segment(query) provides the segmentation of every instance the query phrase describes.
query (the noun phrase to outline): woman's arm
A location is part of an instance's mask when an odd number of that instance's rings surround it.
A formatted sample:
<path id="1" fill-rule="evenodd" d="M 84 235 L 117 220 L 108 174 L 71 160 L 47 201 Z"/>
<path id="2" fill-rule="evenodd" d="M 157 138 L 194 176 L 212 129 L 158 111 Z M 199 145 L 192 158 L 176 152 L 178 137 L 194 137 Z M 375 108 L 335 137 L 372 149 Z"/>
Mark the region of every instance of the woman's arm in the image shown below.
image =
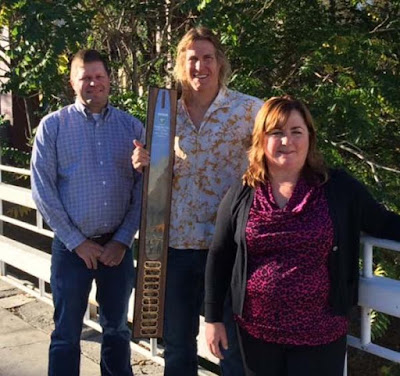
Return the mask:
<path id="1" fill-rule="evenodd" d="M 234 240 L 234 232 L 231 206 L 234 199 L 233 189 L 231 188 L 224 197 L 219 207 L 217 215 L 215 231 L 213 239 L 207 259 L 205 279 L 205 300 L 206 342 L 211 353 L 219 359 L 223 359 L 221 348 L 227 350 L 228 346 L 228 341 L 225 326 L 223 322 L 223 310 L 224 302 L 229 286 L 231 278 L 233 266 L 236 254 L 236 248 Z"/>
<path id="2" fill-rule="evenodd" d="M 400 215 L 397 214 L 388 210 L 372 196 L 366 187 L 356 179 L 352 178 L 353 184 L 358 196 L 361 213 L 361 230 L 372 236 L 400 241 Z"/>
<path id="3" fill-rule="evenodd" d="M 234 239 L 234 230 L 232 220 L 232 215 L 231 206 L 235 196 L 234 189 L 231 188 L 224 197 L 219 207 L 217 215 L 214 237 L 208 254 L 205 277 L 205 318 L 206 322 L 222 322 L 224 301 L 230 284 L 233 266 L 236 254 L 236 245 Z"/>

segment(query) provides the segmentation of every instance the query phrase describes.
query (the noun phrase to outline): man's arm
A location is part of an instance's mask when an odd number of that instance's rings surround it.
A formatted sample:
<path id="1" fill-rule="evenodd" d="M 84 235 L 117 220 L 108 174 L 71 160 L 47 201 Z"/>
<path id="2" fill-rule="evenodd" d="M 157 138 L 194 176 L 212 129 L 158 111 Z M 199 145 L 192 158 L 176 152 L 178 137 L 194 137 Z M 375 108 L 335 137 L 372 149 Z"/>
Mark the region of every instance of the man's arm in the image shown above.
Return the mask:
<path id="1" fill-rule="evenodd" d="M 133 241 L 133 237 L 139 228 L 140 222 L 141 201 L 142 181 L 142 174 L 134 170 L 133 171 L 133 177 L 134 181 L 131 192 L 131 198 L 129 208 L 120 227 L 118 229 L 114 235 L 112 240 L 124 244 L 128 247 L 130 247 Z M 143 144 L 145 135 L 143 125 L 136 119 L 134 124 L 135 128 L 135 132 L 138 140 L 140 140 Z"/>
<path id="2" fill-rule="evenodd" d="M 103 264 L 111 267 L 119 265 L 125 254 L 126 248 L 132 245 L 134 235 L 139 227 L 140 221 L 141 201 L 142 179 L 142 174 L 134 170 L 133 175 L 134 180 L 131 192 L 131 196 L 129 208 L 122 223 L 114 235 L 112 240 L 105 244 L 103 252 L 99 259 Z M 135 133 L 142 142 L 144 141 L 144 130 L 142 125 L 139 121 L 135 120 L 133 125 L 135 128 Z"/>
<path id="3" fill-rule="evenodd" d="M 32 173 L 31 177 L 32 195 L 37 207 L 47 223 L 57 236 L 66 246 L 71 251 L 83 243 L 86 239 L 84 235 L 74 226 L 66 212 L 59 196 L 57 181 L 57 155 L 56 142 L 59 124 L 59 112 L 44 118 L 39 125 L 36 136 L 32 152 L 31 169 Z"/>
<path id="4" fill-rule="evenodd" d="M 126 248 L 131 246 L 135 234 L 139 227 L 141 200 L 141 176 L 135 177 L 134 185 L 132 189 L 132 194 L 130 206 L 122 224 L 114 235 L 112 240 L 104 245 L 104 249 L 99 259 L 104 265 L 112 267 L 120 264 L 125 254 Z M 134 171 L 135 175 L 142 175 Z"/>

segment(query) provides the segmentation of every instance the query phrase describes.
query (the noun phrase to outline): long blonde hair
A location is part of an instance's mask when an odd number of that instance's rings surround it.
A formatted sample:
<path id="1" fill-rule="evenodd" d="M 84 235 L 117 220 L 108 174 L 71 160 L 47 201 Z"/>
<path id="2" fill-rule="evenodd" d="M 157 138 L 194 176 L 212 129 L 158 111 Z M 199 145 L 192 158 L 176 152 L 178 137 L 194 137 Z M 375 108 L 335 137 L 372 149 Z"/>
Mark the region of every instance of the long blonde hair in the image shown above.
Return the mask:
<path id="1" fill-rule="evenodd" d="M 301 174 L 309 181 L 313 183 L 321 184 L 327 181 L 328 173 L 323 158 L 317 147 L 316 129 L 311 114 L 305 105 L 300 101 L 289 96 L 273 97 L 266 101 L 257 114 L 252 135 L 252 144 L 248 152 L 249 166 L 243 177 L 243 183 L 254 188 L 258 185 L 263 183 L 270 178 L 268 172 L 268 166 L 264 151 L 264 137 L 265 133 L 277 128 L 282 128 L 286 123 L 293 109 L 301 114 L 309 132 L 309 147 L 305 163 Z"/>
<path id="2" fill-rule="evenodd" d="M 218 81 L 219 87 L 224 87 L 228 80 L 231 71 L 229 62 L 226 56 L 223 48 L 217 36 L 209 29 L 205 27 L 197 27 L 189 30 L 181 39 L 177 47 L 177 53 L 176 62 L 174 68 L 174 75 L 176 80 L 182 87 L 184 96 L 188 94 L 190 87 L 188 83 L 188 79 L 186 69 L 186 52 L 189 46 L 194 42 L 200 40 L 205 40 L 211 43 L 215 47 L 217 61 L 220 66 Z"/>

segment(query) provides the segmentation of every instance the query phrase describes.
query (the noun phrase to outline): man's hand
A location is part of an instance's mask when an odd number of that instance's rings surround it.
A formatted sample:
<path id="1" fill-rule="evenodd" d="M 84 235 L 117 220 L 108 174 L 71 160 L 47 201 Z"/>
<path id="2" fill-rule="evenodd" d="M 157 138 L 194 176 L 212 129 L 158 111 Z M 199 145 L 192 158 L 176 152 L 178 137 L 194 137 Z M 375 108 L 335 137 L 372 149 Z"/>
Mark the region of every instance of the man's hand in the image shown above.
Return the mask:
<path id="1" fill-rule="evenodd" d="M 104 250 L 101 255 L 99 259 L 99 261 L 103 263 L 104 265 L 112 267 L 120 264 L 125 254 L 125 253 L 127 246 L 117 241 L 112 240 L 110 241 L 104 245 Z"/>
<path id="2" fill-rule="evenodd" d="M 97 260 L 101 255 L 103 251 L 103 247 L 100 245 L 92 241 L 87 239 L 76 248 L 75 249 L 76 254 L 81 258 L 83 259 L 88 269 L 97 269 Z"/>
<path id="3" fill-rule="evenodd" d="M 142 172 L 144 167 L 148 166 L 150 162 L 150 157 L 148 151 L 144 149 L 144 145 L 138 141 L 134 139 L 133 143 L 135 147 L 131 158 L 134 169 L 139 172 Z"/>
<path id="4" fill-rule="evenodd" d="M 224 350 L 228 350 L 228 343 L 226 331 L 225 326 L 222 322 L 217 322 L 213 323 L 206 323 L 205 334 L 206 338 L 206 342 L 211 353 L 215 356 L 220 359 L 224 359 L 224 358 L 221 352 L 221 346 Z"/>

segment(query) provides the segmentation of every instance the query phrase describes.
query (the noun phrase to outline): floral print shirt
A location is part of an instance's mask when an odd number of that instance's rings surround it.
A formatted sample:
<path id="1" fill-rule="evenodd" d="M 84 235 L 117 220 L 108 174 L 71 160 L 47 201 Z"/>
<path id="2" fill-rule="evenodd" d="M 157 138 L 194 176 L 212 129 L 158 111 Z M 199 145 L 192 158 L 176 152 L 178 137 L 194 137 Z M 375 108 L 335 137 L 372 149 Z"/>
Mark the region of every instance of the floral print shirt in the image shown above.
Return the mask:
<path id="1" fill-rule="evenodd" d="M 207 111 L 199 128 L 195 127 L 189 116 L 182 100 L 178 101 L 176 134 L 175 141 L 175 155 L 169 240 L 170 247 L 181 249 L 208 249 L 214 232 L 214 224 L 218 207 L 220 202 L 232 183 L 241 177 L 247 166 L 247 151 L 250 144 L 255 117 L 263 102 L 259 99 L 223 87 Z"/>

